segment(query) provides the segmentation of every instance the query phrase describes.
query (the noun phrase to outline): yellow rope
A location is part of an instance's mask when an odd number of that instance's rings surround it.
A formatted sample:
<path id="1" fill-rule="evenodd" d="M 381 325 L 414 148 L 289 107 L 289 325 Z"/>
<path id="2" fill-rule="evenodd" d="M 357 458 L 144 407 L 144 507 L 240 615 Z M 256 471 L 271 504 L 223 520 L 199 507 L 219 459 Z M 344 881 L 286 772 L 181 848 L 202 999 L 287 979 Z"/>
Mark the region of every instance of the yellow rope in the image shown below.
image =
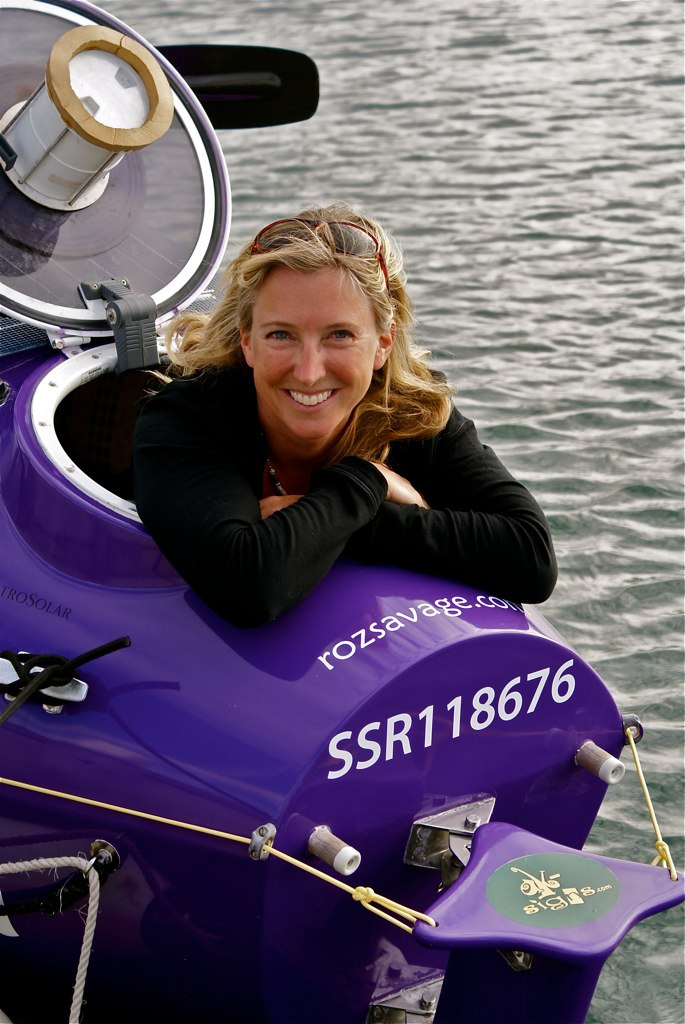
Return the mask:
<path id="1" fill-rule="evenodd" d="M 145 812 L 75 795 L 0 777 L 0 783 L 13 787 L 99 808 L 125 814 L 152 821 L 242 843 L 249 845 L 251 840 L 225 832 L 168 818 Z"/>
<path id="2" fill-rule="evenodd" d="M 372 904 L 374 902 L 411 922 L 415 924 L 419 920 L 437 928 L 437 922 L 429 916 L 409 908 L 387 897 L 376 894 L 372 888 L 363 886 L 353 887 L 311 866 L 304 863 L 273 847 L 269 847 L 269 853 L 326 881 L 349 893 L 355 901 L 360 902 L 365 908 L 382 917 L 411 934 L 412 929 Z"/>
<path id="3" fill-rule="evenodd" d="M 348 892 L 353 899 L 369 910 L 400 928 L 411 933 L 412 928 L 372 904 L 375 903 L 415 924 L 419 920 L 437 928 L 435 920 L 427 915 L 404 906 L 391 899 L 377 894 L 369 887 L 359 886 L 355 888 L 275 848 L 271 845 L 265 844 L 264 849 L 270 854 Z M 226 832 L 121 806 L 0 777 L 0 783 L 12 787 L 127 815 L 248 845 L 251 843 L 251 839 Z"/>
<path id="4" fill-rule="evenodd" d="M 656 836 L 655 847 L 658 855 L 652 860 L 653 865 L 663 865 L 668 869 L 671 880 L 678 881 L 678 875 L 668 845 L 663 839 L 641 766 L 631 727 L 629 725 L 624 731 L 631 749 L 634 760 L 639 781 L 641 785 L 651 820 Z"/>

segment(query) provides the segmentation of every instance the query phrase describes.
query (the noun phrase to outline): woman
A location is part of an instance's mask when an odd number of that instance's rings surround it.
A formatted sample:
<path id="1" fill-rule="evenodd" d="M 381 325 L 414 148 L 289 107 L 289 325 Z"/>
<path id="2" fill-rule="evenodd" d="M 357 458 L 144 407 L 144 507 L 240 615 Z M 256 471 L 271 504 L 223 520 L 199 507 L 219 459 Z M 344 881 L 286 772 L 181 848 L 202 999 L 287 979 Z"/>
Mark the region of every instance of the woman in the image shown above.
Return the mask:
<path id="1" fill-rule="evenodd" d="M 175 568 L 214 610 L 239 626 L 257 625 L 276 617 L 311 591 L 340 556 L 446 576 L 515 601 L 540 602 L 550 595 L 556 580 L 556 563 L 547 523 L 537 503 L 478 439 L 474 426 L 452 407 L 450 387 L 411 342 L 412 315 L 399 251 L 379 225 L 339 204 L 266 225 L 227 269 L 224 293 L 211 317 L 184 312 L 171 324 L 169 354 L 178 376 L 145 405 L 135 432 L 135 497 L 142 520 Z"/>

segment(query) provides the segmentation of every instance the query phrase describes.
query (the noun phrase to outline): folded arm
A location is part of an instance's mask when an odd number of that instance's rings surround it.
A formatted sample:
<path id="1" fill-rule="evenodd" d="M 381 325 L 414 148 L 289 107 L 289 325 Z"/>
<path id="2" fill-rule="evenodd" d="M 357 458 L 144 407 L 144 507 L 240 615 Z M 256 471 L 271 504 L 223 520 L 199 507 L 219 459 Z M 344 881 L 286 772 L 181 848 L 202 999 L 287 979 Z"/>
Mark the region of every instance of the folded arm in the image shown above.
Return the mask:
<path id="1" fill-rule="evenodd" d="M 490 448 L 481 444 L 473 425 L 455 410 L 446 429 L 439 437 L 423 442 L 417 458 L 417 446 L 397 445 L 391 461 L 396 472 L 408 477 L 429 507 L 385 501 L 373 521 L 358 532 L 347 545 L 345 554 L 367 562 L 388 563 L 466 583 L 518 602 L 538 603 L 548 598 L 556 583 L 557 565 L 549 528 L 544 514 L 530 492 L 509 473 Z"/>
<path id="2" fill-rule="evenodd" d="M 393 444 L 390 470 L 354 456 L 314 473 L 308 495 L 260 500 L 264 455 L 255 439 L 260 429 L 248 407 L 226 421 L 223 402 L 197 401 L 197 393 L 170 385 L 142 413 L 136 431 L 134 456 L 136 500 L 141 518 L 172 565 L 213 609 L 237 625 L 257 625 L 278 616 L 310 592 L 342 554 L 368 563 L 389 564 L 453 579 L 519 602 L 540 602 L 549 596 L 556 580 L 556 562 L 546 518 L 527 489 L 510 475 L 491 450 L 481 444 L 472 423 L 454 410 L 446 428 L 437 438 Z"/>

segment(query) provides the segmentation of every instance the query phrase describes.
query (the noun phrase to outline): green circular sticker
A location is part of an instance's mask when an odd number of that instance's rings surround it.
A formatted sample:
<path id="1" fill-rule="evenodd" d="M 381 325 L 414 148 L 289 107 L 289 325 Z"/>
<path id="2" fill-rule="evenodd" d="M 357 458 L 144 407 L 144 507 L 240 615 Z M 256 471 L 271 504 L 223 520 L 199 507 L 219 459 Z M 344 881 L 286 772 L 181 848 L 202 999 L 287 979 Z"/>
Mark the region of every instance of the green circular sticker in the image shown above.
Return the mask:
<path id="1" fill-rule="evenodd" d="M 511 920 L 540 927 L 566 927 L 591 922 L 608 911 L 617 902 L 620 892 L 619 882 L 615 874 L 601 863 L 588 856 L 550 853 L 525 856 L 511 861 L 498 868 L 488 880 L 486 890 L 488 902 L 498 912 Z"/>

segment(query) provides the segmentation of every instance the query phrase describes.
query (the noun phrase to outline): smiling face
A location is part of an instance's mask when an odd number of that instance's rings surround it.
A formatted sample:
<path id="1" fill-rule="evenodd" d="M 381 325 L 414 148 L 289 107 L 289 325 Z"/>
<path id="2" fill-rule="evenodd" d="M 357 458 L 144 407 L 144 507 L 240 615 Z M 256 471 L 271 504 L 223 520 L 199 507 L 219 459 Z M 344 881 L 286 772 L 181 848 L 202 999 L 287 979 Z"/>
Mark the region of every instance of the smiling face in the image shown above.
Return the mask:
<path id="1" fill-rule="evenodd" d="M 310 274 L 279 266 L 266 277 L 253 308 L 251 329 L 241 331 L 241 343 L 246 362 L 253 369 L 260 419 L 272 454 L 283 460 L 319 459 L 336 441 L 344 429 L 352 412 L 367 392 L 374 370 L 382 368 L 393 345 L 394 327 L 387 334 L 379 334 L 370 300 L 340 268 L 327 268 Z"/>

